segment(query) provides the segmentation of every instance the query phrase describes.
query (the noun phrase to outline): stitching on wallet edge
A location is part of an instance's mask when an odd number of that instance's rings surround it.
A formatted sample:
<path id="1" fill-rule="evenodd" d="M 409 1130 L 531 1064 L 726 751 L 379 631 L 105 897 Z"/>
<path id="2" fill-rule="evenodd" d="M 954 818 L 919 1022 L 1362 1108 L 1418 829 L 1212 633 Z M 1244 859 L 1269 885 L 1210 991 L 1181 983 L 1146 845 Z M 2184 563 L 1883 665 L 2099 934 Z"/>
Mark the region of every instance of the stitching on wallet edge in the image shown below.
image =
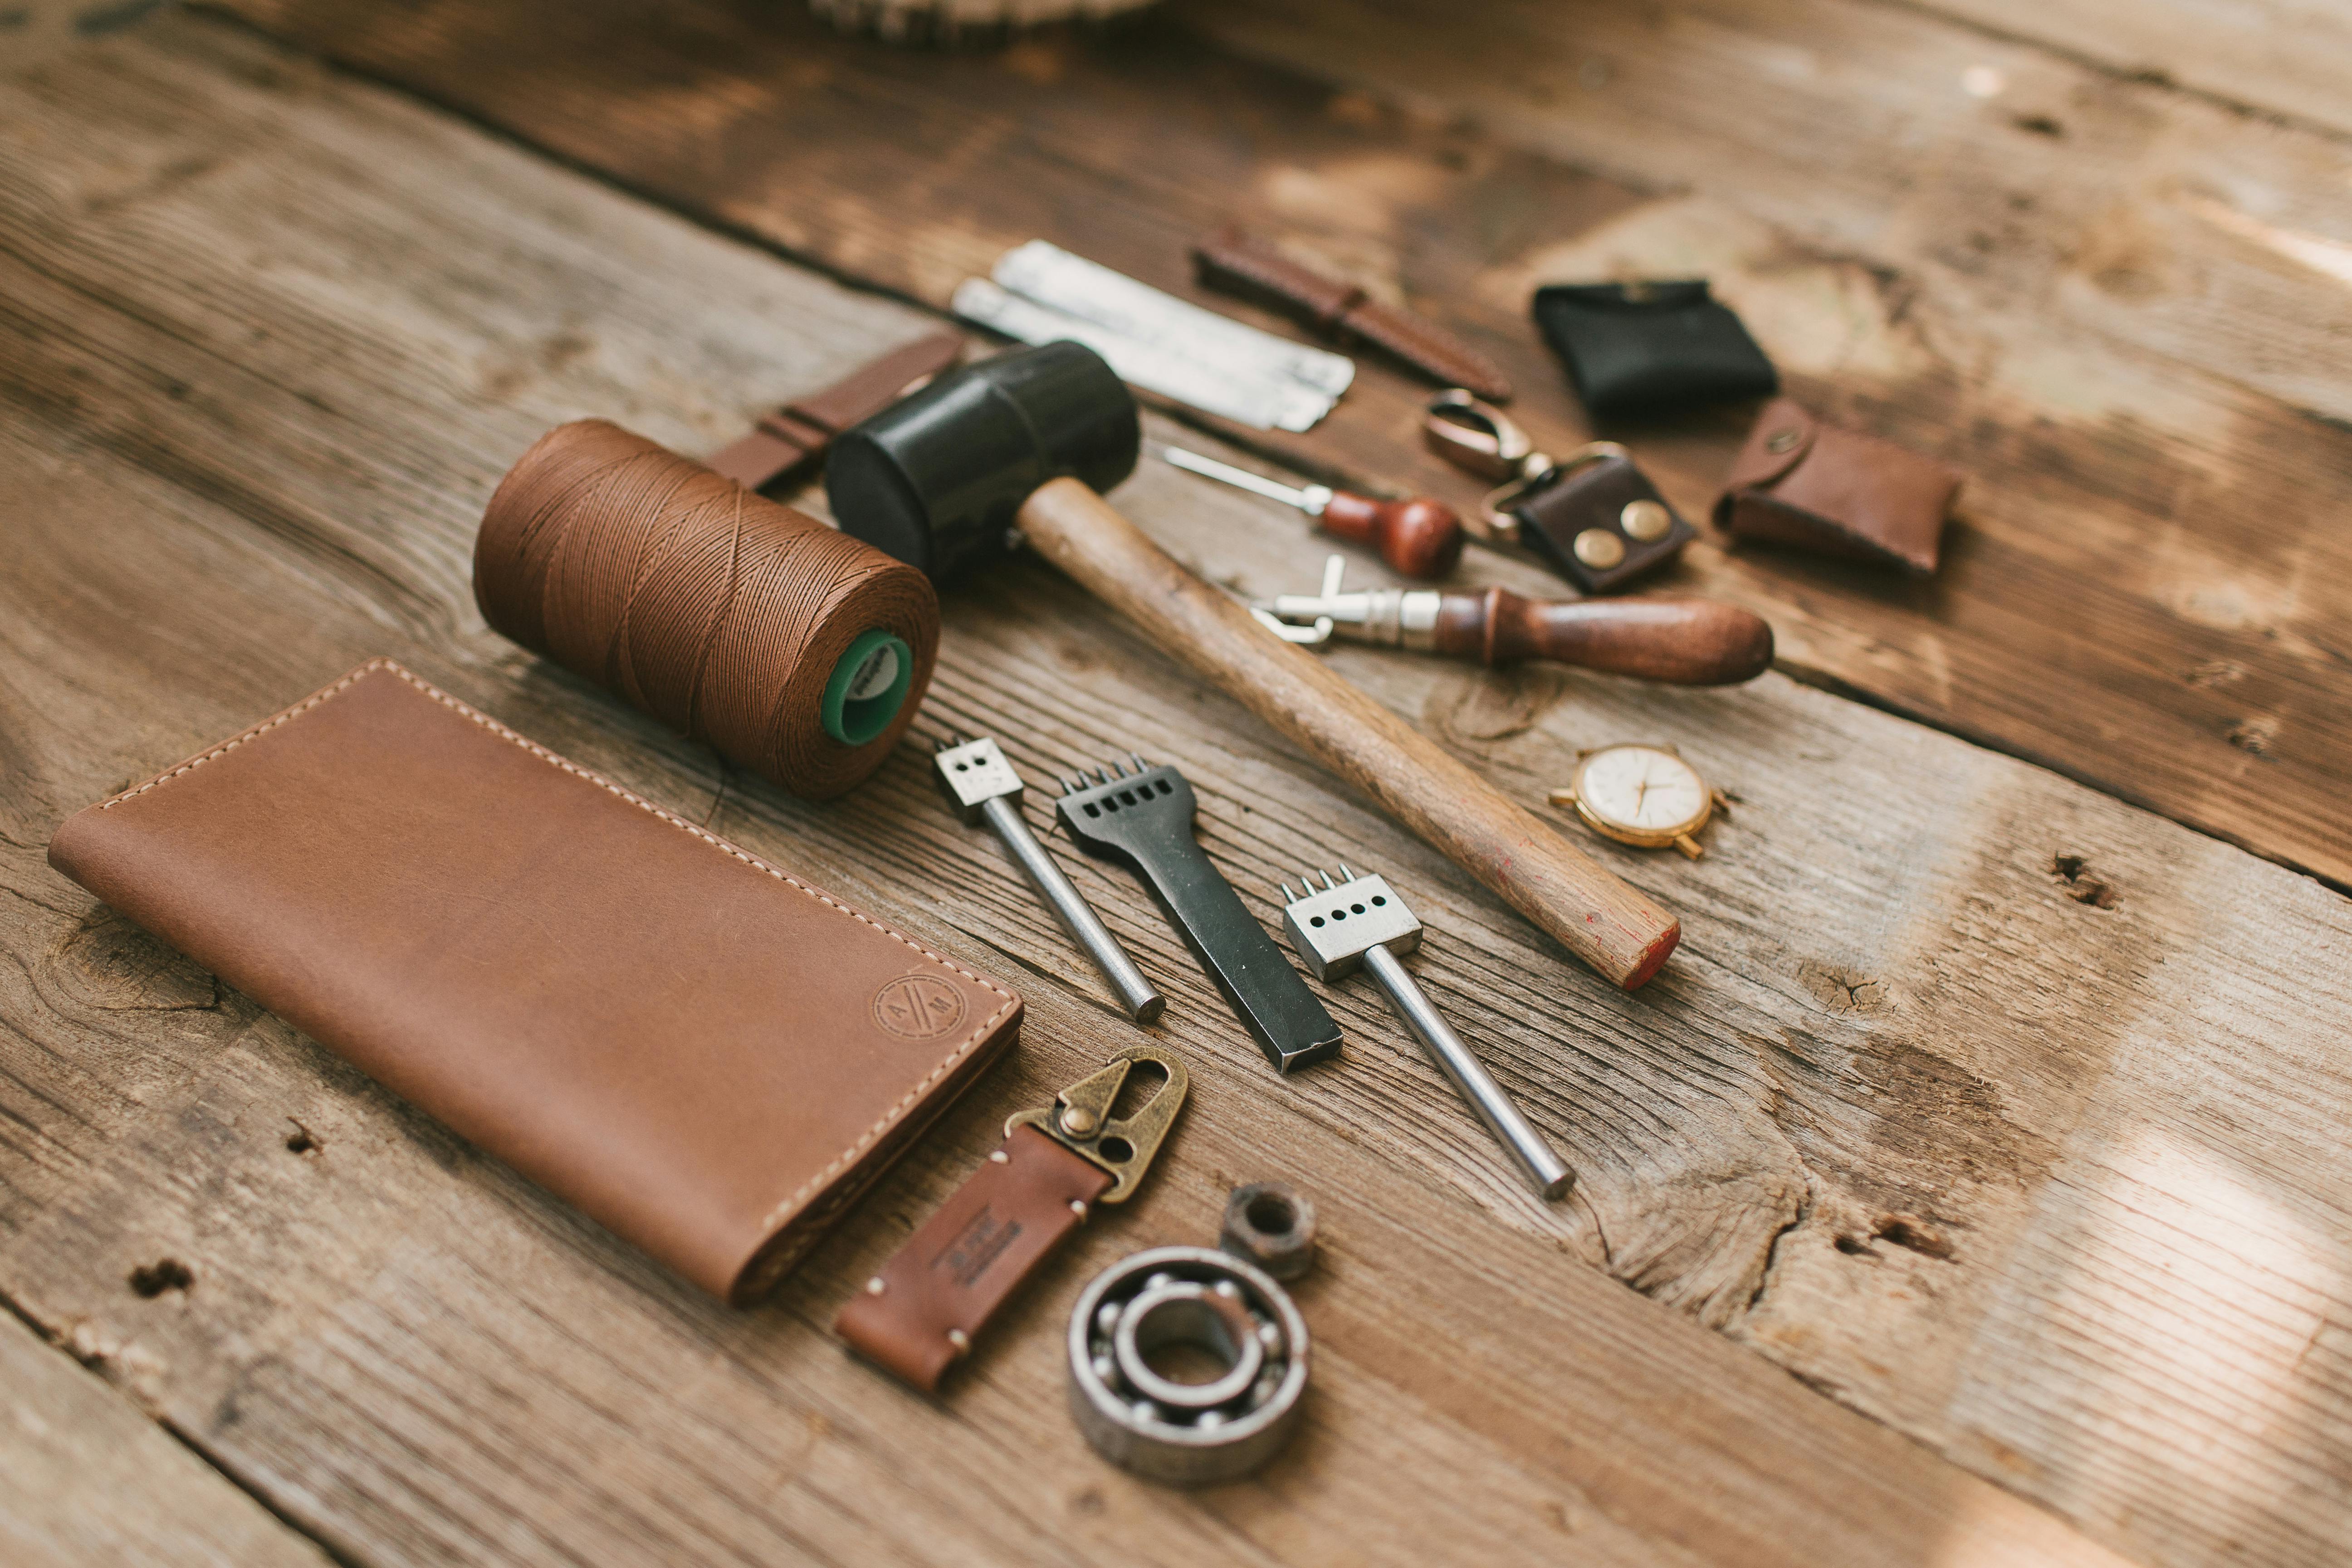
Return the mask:
<path id="1" fill-rule="evenodd" d="M 975 1026 L 974 1031 L 841 1153 L 769 1212 L 759 1225 L 763 1247 L 774 1228 L 805 1196 L 865 1152 L 983 1039 L 1017 1003 L 1019 998 L 992 982 L 753 856 L 597 774 L 562 758 L 420 678 L 392 658 L 373 658 L 329 687 L 219 745 L 100 804 L 101 811 L 152 790 L 320 706 L 372 672 L 385 669 L 425 695 L 551 765 L 598 786 L 730 856 L 887 935 L 935 963 L 1003 997 L 1003 1005 Z"/>

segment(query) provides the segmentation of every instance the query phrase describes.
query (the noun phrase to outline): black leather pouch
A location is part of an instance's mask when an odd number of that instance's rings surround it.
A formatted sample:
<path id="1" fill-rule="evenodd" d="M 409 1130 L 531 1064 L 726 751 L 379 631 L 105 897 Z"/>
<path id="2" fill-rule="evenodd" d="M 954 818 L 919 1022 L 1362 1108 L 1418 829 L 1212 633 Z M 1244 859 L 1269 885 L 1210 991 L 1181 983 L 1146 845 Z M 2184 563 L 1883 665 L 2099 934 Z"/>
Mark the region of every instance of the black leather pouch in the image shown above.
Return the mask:
<path id="1" fill-rule="evenodd" d="M 1590 595 L 1607 594 L 1675 556 L 1697 531 L 1664 499 L 1642 470 L 1612 443 L 1601 443 L 1591 459 L 1564 465 L 1514 496 L 1506 509 L 1517 524 L 1517 537 L 1556 572 Z"/>
<path id="2" fill-rule="evenodd" d="M 1540 331 L 1562 362 L 1589 412 L 1597 418 L 1653 414 L 1770 395 L 1778 387 L 1776 372 L 1733 310 L 1712 299 L 1707 282 L 1699 280 L 1550 286 L 1537 290 L 1532 310 Z"/>

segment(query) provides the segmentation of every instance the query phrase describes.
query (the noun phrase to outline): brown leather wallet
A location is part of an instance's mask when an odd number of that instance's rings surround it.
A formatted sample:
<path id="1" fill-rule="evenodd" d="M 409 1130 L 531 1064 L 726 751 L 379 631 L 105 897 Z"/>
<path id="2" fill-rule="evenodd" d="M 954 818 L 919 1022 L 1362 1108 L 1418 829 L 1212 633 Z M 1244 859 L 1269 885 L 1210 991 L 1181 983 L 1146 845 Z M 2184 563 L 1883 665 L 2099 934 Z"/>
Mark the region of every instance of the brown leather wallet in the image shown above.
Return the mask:
<path id="1" fill-rule="evenodd" d="M 1460 386 L 1496 402 L 1508 401 L 1512 388 L 1499 367 L 1444 329 L 1413 313 L 1373 300 L 1360 286 L 1328 278 L 1235 226 L 1195 245 L 1192 252 L 1202 285 L 1276 305 L 1314 330 L 1344 342 L 1365 342 L 1446 386 Z"/>
<path id="2" fill-rule="evenodd" d="M 1937 571 L 1940 535 L 1962 477 L 1946 465 L 1876 438 L 1827 424 L 1787 398 L 1766 405 L 1732 468 L 1714 513 L 1717 526 L 1738 538 L 1757 540 L 1892 565 L 1922 576 Z"/>
<path id="3" fill-rule="evenodd" d="M 965 342 L 961 333 L 942 330 L 892 350 L 824 389 L 762 416 L 753 430 L 705 460 L 708 468 L 756 491 L 822 454 L 836 435 L 901 399 L 957 362 Z"/>
<path id="4" fill-rule="evenodd" d="M 386 659 L 377 659 L 249 730 L 63 823 L 48 848 L 58 869 L 427 1112 L 707 1289 L 740 1305 L 766 1291 L 863 1188 L 1018 1035 L 1023 1005 L 1015 994 L 721 839 L 540 747 Z"/>

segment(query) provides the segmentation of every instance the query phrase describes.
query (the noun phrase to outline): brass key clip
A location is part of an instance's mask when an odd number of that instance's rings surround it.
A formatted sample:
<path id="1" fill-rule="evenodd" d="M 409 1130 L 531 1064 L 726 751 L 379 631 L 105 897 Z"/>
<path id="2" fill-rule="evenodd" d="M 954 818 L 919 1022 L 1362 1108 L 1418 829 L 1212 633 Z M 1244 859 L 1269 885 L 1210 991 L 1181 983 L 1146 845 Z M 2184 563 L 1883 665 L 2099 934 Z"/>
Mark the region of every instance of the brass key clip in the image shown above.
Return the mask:
<path id="1" fill-rule="evenodd" d="M 1492 542 L 1517 542 L 1519 520 L 1507 510 L 1527 494 L 1591 462 L 1630 455 L 1620 443 L 1591 441 L 1559 459 L 1534 449 L 1531 437 L 1501 410 L 1458 387 L 1435 394 L 1428 404 L 1423 427 L 1424 442 L 1432 451 L 1472 473 L 1504 482 L 1482 498 L 1478 515 L 1485 537 Z"/>
<path id="2" fill-rule="evenodd" d="M 1131 1195 L 1159 1150 L 1186 1099 L 1190 1081 L 1185 1068 L 1172 1053 L 1145 1045 L 1122 1050 L 1105 1067 L 1059 1092 L 1053 1107 L 1016 1112 L 1006 1123 L 1007 1137 L 1016 1126 L 1030 1126 L 1113 1176 L 1114 1185 L 1095 1201 L 1116 1204 Z M 1151 1098 L 1129 1117 L 1113 1120 L 1108 1114 L 1134 1065 L 1147 1062 L 1160 1067 L 1168 1076 Z"/>

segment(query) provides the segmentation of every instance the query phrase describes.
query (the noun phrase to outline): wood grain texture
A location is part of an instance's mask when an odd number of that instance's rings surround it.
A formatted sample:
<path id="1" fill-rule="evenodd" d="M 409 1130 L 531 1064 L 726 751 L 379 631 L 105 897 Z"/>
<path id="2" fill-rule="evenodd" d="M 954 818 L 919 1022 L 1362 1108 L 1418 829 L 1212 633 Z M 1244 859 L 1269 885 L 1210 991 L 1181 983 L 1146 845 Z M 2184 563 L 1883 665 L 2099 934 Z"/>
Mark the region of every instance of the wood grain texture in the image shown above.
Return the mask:
<path id="1" fill-rule="evenodd" d="M 1783 552 L 1700 543 L 1656 587 L 1732 598 L 1774 621 L 1784 668 L 2045 764 L 2340 884 L 2352 883 L 2352 709 L 2340 700 L 2352 630 L 2352 428 L 2334 416 L 2352 381 L 2352 294 L 2262 236 L 2343 240 L 2345 159 L 2338 145 L 1865 0 L 1661 10 L 1604 3 L 1483 6 L 1475 30 L 1438 5 L 1186 5 L 1118 41 L 1036 40 L 999 55 L 950 58 L 845 43 L 765 0 L 430 0 L 393 12 L 346 0 L 232 0 L 240 16 L 841 275 L 937 304 L 1008 247 L 1039 235 L 1225 312 L 1295 330 L 1192 283 L 1186 245 L 1233 218 L 1443 322 L 1506 368 L 1539 447 L 1560 452 L 1591 434 L 1526 319 L 1535 284 L 1583 278 L 1706 275 L 1744 315 L 1800 398 L 1826 415 L 1950 462 L 1969 476 L 1939 576 L 1926 584 Z M 1255 438 L 1320 480 L 1428 494 L 1466 509 L 1483 487 L 1418 448 L 1420 384 L 1369 360 L 1335 415 L 1305 438 Z M 1745 433 L 1734 414 L 1615 431 L 1685 515 L 1705 512 Z M 1996 101 L 1968 97 L 1960 76 L 1988 62 L 2008 74 Z M 1276 61 L 1242 65 L 1187 28 Z"/>
<path id="2" fill-rule="evenodd" d="M 13 1317 L 0 1311 L 0 1555 L 16 1568 L 86 1568 L 94 1563 L 150 1563 L 198 1568 L 321 1568 L 329 1560 L 308 1541 L 270 1516 L 253 1498 L 192 1454 L 118 1392 Z M 120 1351 L 85 1323 L 68 1332 L 73 1353 L 100 1360 Z"/>
<path id="3" fill-rule="evenodd" d="M 1651 10 L 1592 0 L 1504 0 L 1435 51 L 1427 43 L 1452 17 L 1435 0 L 1286 0 L 1265 5 L 1203 0 L 1198 19 L 1220 39 L 1489 124 L 1515 145 L 1539 147 L 1644 186 L 1714 195 L 1812 245 L 1895 268 L 1941 296 L 1945 308 L 1998 321 L 2028 313 L 2052 329 L 2171 360 L 2337 421 L 2352 416 L 2352 307 L 2338 257 L 2352 251 L 2352 218 L 2339 195 L 2352 144 L 2337 135 L 2263 122 L 2155 81 L 2124 79 L 2044 48 L 1874 0 L 1710 0 L 1703 6 Z"/>
<path id="4" fill-rule="evenodd" d="M 1242 604 L 1192 575 L 1080 481 L 1063 478 L 1042 486 L 1019 510 L 1018 523 L 1038 552 L 1144 633 L 1148 641 L 1181 660 L 1360 791 L 1614 984 L 1633 990 L 1650 980 L 1673 952 L 1681 931 L 1673 915 L 1496 790 L 1474 771 L 1305 649 L 1270 637 Z"/>
<path id="5" fill-rule="evenodd" d="M 2304 121 L 2324 131 L 2352 136 L 2352 99 L 2345 89 L 2352 76 L 2352 15 L 2329 0 L 2140 0 L 2123 6 L 2093 3 L 2032 4 L 2028 0 L 1927 0 L 1916 8 L 1985 31 L 2007 42 L 2027 42 L 2064 53 L 2116 75 L 2208 95 L 2257 115 Z"/>
<path id="6" fill-rule="evenodd" d="M 1193 1065 L 1194 1104 L 1139 1202 L 1090 1226 L 936 1405 L 847 1363 L 819 1326 L 994 1144 L 1003 1121 L 1136 1036 L 988 837 L 940 809 L 919 742 L 839 803 L 791 802 L 484 630 L 466 586 L 473 526 L 506 463 L 554 422 L 600 413 L 688 451 L 715 449 L 754 411 L 911 335 L 917 313 L 730 245 L 426 111 L 206 24 L 178 21 L 34 72 L 0 98 L 0 507 L 16 553 L 0 584 L 0 1290 L 44 1328 L 89 1322 L 104 1365 L 203 1450 L 345 1556 L 366 1561 L 1297 1562 L 1898 1563 L 2326 1563 L 2352 1525 L 2341 1463 L 2352 1401 L 2352 1177 L 2345 1150 L 2352 911 L 2326 889 L 2043 772 L 1781 679 L 1700 692 L 1338 648 L 1333 665 L 1517 797 L 1537 800 L 1584 743 L 1669 739 L 1738 798 L 1699 863 L 1593 844 L 1593 855 L 1685 916 L 1685 948 L 1637 996 L 1601 987 L 1478 887 L 1039 563 L 948 598 L 941 668 L 919 730 L 993 732 L 1033 780 L 1144 745 L 1192 780 L 1210 855 L 1255 896 L 1283 870 L 1338 858 L 1391 877 L 1430 928 L 1414 971 L 1581 1179 L 1572 1205 L 1538 1205 L 1364 982 L 1329 992 L 1349 1055 L 1295 1080 L 1276 1079 L 1134 882 L 1066 854 L 1069 873 L 1172 1002 L 1160 1035 Z M 375 653 L 392 653 L 524 731 L 995 972 L 1021 974 L 1031 1018 L 1023 1051 L 866 1200 L 767 1310 L 723 1311 L 408 1110 L 54 877 L 40 849 L 64 815 Z M 1257 1482 L 1188 1499 L 1133 1484 L 1090 1458 L 1062 1412 L 1057 1328 L 1085 1278 L 1132 1247 L 1211 1236 L 1231 1184 L 1272 1174 L 1297 1182 L 1323 1214 L 1326 1261 L 1300 1295 L 1318 1338 L 1318 1383 L 1301 1445 Z M 1116 499 L 1181 562 L 1248 596 L 1301 582 L 1323 543 L 1252 501 L 1150 466 Z M 144 1299 L 125 1279 L 170 1258 L 191 1282 Z M 1531 592 L 1535 572 L 1484 557 L 1480 574 Z"/>

